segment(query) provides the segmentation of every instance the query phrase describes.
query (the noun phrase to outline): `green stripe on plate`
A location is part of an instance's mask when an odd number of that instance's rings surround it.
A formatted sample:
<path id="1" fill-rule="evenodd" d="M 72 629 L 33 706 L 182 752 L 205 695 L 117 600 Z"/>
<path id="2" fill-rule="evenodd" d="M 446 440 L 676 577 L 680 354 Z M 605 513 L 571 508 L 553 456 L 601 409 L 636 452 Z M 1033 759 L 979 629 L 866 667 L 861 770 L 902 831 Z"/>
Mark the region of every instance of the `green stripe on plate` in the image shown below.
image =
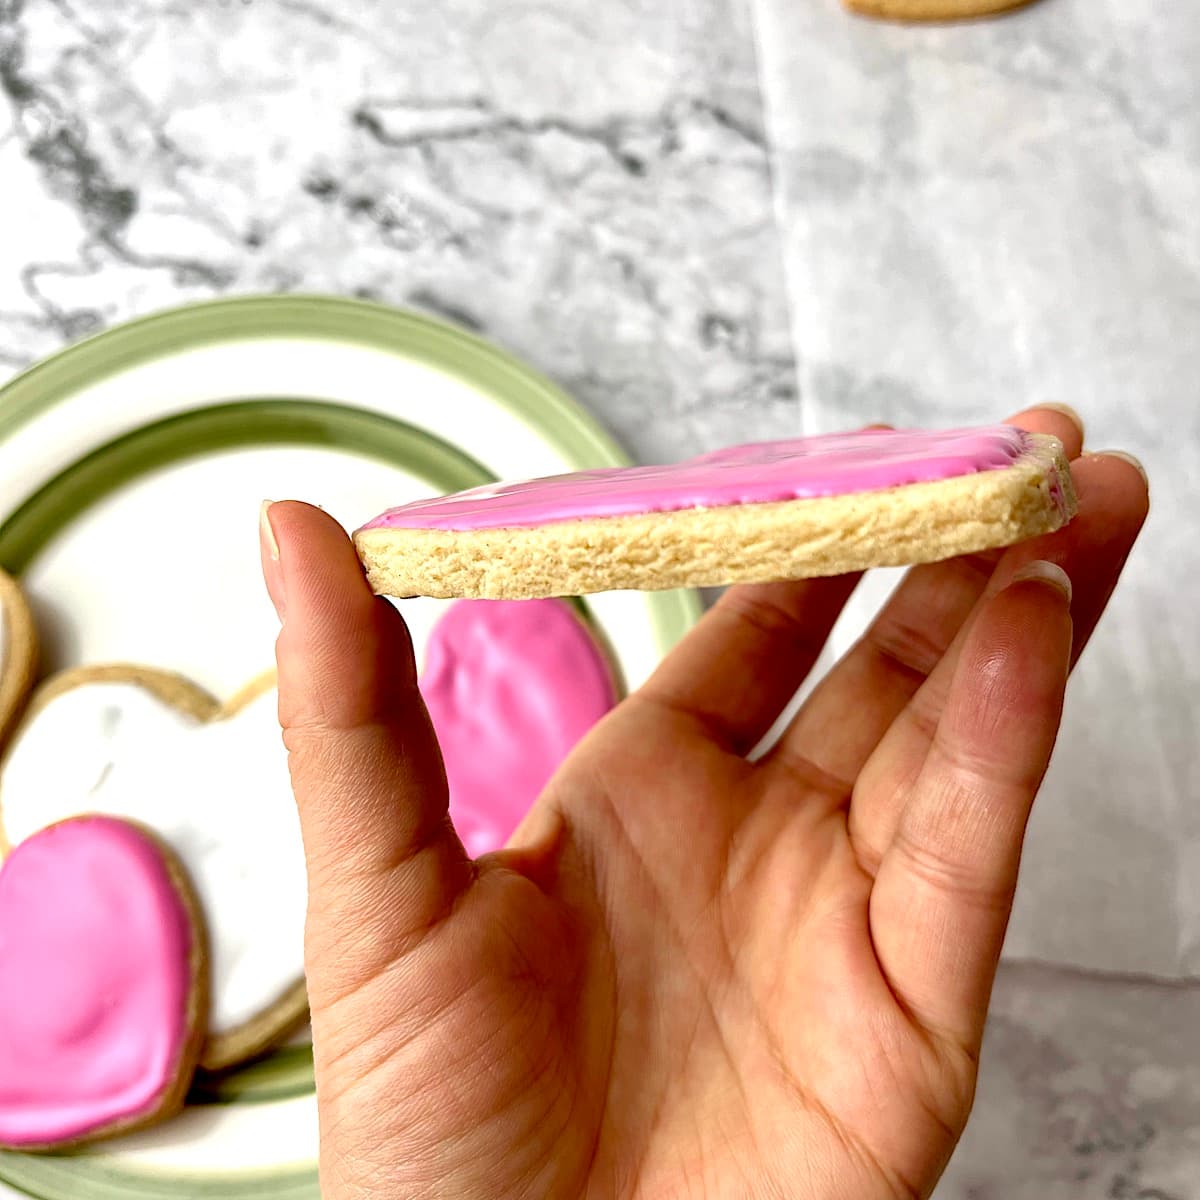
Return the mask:
<path id="1" fill-rule="evenodd" d="M 35 492 L 0 527 L 0 564 L 13 575 L 20 574 L 58 533 L 104 497 L 139 476 L 180 461 L 237 448 L 268 445 L 299 445 L 323 447 L 354 453 L 401 467 L 442 491 L 454 491 L 490 482 L 495 478 L 472 457 L 434 435 L 399 420 L 375 412 L 322 401 L 265 398 L 230 402 L 186 411 L 151 423 L 102 445 L 70 465 Z"/>
<path id="2" fill-rule="evenodd" d="M 609 434 L 561 389 L 505 351 L 454 326 L 417 314 L 363 301 L 312 295 L 234 297 L 186 306 L 134 320 L 73 345 L 19 374 L 0 390 L 0 439 L 9 435 L 26 422 L 94 382 L 153 360 L 208 346 L 273 338 L 291 338 L 359 345 L 421 363 L 460 380 L 494 400 L 539 433 L 575 468 L 628 465 L 628 458 Z M 681 590 L 647 595 L 657 642 L 664 652 L 696 621 L 701 609 L 697 593 Z"/>
<path id="3" fill-rule="evenodd" d="M 197 1075 L 188 1096 L 188 1105 L 211 1104 L 249 1104 L 283 1100 L 310 1093 L 314 1087 L 313 1062 L 311 1045 L 284 1047 L 241 1068 L 218 1075 Z"/>
<path id="4" fill-rule="evenodd" d="M 0 1152 L 0 1181 L 37 1200 L 321 1200 L 315 1164 L 233 1175 L 194 1176 L 182 1171 L 154 1175 L 117 1167 L 102 1158 L 66 1155 L 48 1156 Z"/>

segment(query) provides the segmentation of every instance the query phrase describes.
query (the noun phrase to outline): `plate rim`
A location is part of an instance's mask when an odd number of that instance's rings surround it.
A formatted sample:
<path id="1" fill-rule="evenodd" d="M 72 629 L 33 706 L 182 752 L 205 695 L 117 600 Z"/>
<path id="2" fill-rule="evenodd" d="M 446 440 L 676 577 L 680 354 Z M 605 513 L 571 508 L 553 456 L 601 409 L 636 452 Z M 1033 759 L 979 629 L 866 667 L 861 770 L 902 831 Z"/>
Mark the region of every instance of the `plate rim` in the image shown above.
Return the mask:
<path id="1" fill-rule="evenodd" d="M 496 344 L 441 318 L 375 301 L 309 292 L 240 294 L 174 306 L 124 321 L 63 347 L 22 370 L 0 386 L 0 441 L 77 391 L 135 367 L 190 350 L 226 343 L 256 342 L 274 338 L 309 338 L 316 342 L 357 345 L 415 361 L 468 384 L 537 430 L 574 468 L 631 465 L 632 459 L 600 421 L 547 376 Z M 665 652 L 698 620 L 704 609 L 698 593 L 689 588 L 658 592 L 649 616 L 661 651 Z"/>
<path id="2" fill-rule="evenodd" d="M 578 437 L 618 465 L 630 465 L 630 456 L 605 427 L 556 383 L 502 347 L 451 322 L 416 311 L 364 299 L 300 292 L 280 294 L 252 293 L 193 302 L 152 312 L 106 328 L 65 346 L 25 368 L 0 385 L 0 437 L 4 437 L 46 408 L 51 407 L 82 378 L 93 384 L 134 366 L 185 350 L 223 343 L 306 336 L 318 341 L 358 344 L 395 354 L 396 348 L 374 334 L 381 325 L 416 338 L 400 357 L 417 358 L 478 387 L 477 374 L 428 351 L 439 344 L 466 356 L 472 368 L 494 369 L 521 381 L 538 394 L 537 405 L 522 396 L 498 395 L 493 398 L 537 422 L 539 408 L 548 403 Z M 562 440 L 551 431 L 547 434 L 557 443 Z"/>

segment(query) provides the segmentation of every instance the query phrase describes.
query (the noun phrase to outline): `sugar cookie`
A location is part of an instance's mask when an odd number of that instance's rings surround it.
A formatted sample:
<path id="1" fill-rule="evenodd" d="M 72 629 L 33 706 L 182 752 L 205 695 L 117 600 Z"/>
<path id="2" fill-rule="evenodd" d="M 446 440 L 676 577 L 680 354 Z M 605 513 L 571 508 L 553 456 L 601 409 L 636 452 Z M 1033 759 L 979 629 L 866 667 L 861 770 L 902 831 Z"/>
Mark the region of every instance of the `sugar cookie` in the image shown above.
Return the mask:
<path id="1" fill-rule="evenodd" d="M 978 18 L 993 15 L 1027 6 L 1033 0 L 843 0 L 845 7 L 859 14 L 888 20 L 918 22 L 952 21 Z"/>
<path id="2" fill-rule="evenodd" d="M 172 1115 L 182 1106 L 197 1060 L 205 1026 L 207 973 L 202 923 L 188 880 L 176 859 L 145 830 L 112 818 L 88 816 L 49 826 L 23 842 L 0 867 L 0 1146 L 25 1150 L 60 1148 L 131 1130 Z"/>
<path id="3" fill-rule="evenodd" d="M 88 811 L 140 821 L 176 851 L 193 881 L 208 925 L 212 979 L 210 1030 L 201 1054 L 201 1067 L 212 1070 L 227 1067 L 267 1048 L 303 1019 L 306 1009 L 303 981 L 303 931 L 307 892 L 304 859 L 284 749 L 277 722 L 274 681 L 265 679 L 225 706 L 174 674 L 133 667 L 78 668 L 51 679 L 36 693 L 0 767 L 0 830 L 13 846 L 48 824 Z"/>
<path id="4" fill-rule="evenodd" d="M 595 470 L 522 482 L 496 484 L 388 510 L 354 534 L 373 589 L 384 594 L 508 598 L 573 595 L 618 588 L 652 589 L 834 575 L 872 567 L 932 561 L 1009 544 L 1057 529 L 1077 510 L 1069 468 L 1058 439 L 1005 426 L 940 432 L 873 430 L 735 447 L 669 466 Z"/>
<path id="5" fill-rule="evenodd" d="M 548 599 L 523 601 L 464 600 L 450 606 L 431 631 L 419 684 L 438 737 L 447 774 L 452 821 L 469 854 L 476 856 L 502 847 L 570 750 L 617 701 L 614 670 L 595 636 L 565 601 Z"/>
<path id="6" fill-rule="evenodd" d="M 37 662 L 37 646 L 34 623 L 23 594 L 12 578 L 0 570 L 0 746 L 2 746 L 20 714 L 35 677 Z"/>

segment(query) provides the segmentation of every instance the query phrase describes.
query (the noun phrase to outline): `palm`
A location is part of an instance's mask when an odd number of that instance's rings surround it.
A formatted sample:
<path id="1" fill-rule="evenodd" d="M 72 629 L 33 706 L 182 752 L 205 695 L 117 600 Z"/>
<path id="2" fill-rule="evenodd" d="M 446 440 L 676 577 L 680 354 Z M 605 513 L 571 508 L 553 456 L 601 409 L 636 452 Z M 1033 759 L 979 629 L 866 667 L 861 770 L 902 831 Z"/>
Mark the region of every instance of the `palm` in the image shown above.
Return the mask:
<path id="1" fill-rule="evenodd" d="M 847 796 L 798 783 L 789 767 L 757 768 L 713 743 L 684 718 L 663 711 L 652 730 L 644 713 L 629 713 L 583 750 L 584 759 L 623 763 L 598 794 L 577 794 L 568 807 L 588 859 L 603 865 L 591 878 L 606 963 L 602 994 L 612 995 L 602 1119 L 590 1170 L 599 1195 L 665 1195 L 683 1177 L 698 1194 L 881 1197 L 906 1194 L 906 1180 L 927 1178 L 944 1164 L 952 1142 L 948 1131 L 965 1121 L 970 1065 L 947 1054 L 945 1062 L 898 1006 L 874 956 L 868 929 L 870 882 L 850 847 L 845 815 Z M 653 747 L 660 771 L 672 784 L 637 803 L 622 805 L 619 799 L 642 791 L 650 764 L 636 758 L 636 745 Z M 906 1128 L 903 1159 L 897 1162 L 895 1129 Z M 696 810 L 721 817 L 699 828 Z M 929 1118 L 915 1123 L 907 1117 L 914 1108 Z"/>
<path id="2" fill-rule="evenodd" d="M 337 1111 L 388 1114 L 363 1128 L 359 1161 L 405 1163 L 417 1144 L 461 1142 L 470 1172 L 498 1195 L 666 1196 L 682 1173 L 705 1195 L 783 1195 L 786 1180 L 809 1179 L 814 1197 L 908 1196 L 943 1165 L 969 1105 L 972 1062 L 931 1041 L 898 1004 L 874 956 L 867 923 L 871 882 L 850 848 L 843 795 L 797 786 L 791 768 L 761 769 L 716 745 L 680 715 L 618 712 L 581 750 L 544 802 L 551 815 L 535 850 L 488 863 L 440 943 L 418 966 L 435 1020 L 409 1038 L 412 984 L 385 968 L 347 1005 L 313 1012 Z M 430 1070 L 451 1103 L 430 1103 Z M 725 819 L 699 828 L 688 817 L 699 810 Z M 413 1109 L 428 1113 L 414 1130 Z M 652 777 L 670 781 L 648 792 Z"/>
<path id="3" fill-rule="evenodd" d="M 352 551 L 334 523 L 302 505 L 272 508 L 271 524 L 282 550 L 271 590 L 287 604 L 279 648 L 281 710 L 309 864 L 308 970 L 322 1135 L 322 1187 L 327 1200 L 439 1195 L 505 1197 L 782 1196 L 818 1199 L 927 1196 L 967 1119 L 988 996 L 1015 881 L 1022 829 L 1054 740 L 1066 671 L 1097 621 L 1146 511 L 1143 481 L 1116 459 L 1088 458 L 1075 467 L 1082 513 L 1066 531 L 987 561 L 945 563 L 912 571 L 864 640 L 821 685 L 766 758 L 746 758 L 806 673 L 854 583 L 849 579 L 735 590 L 578 749 L 504 852 L 471 863 L 448 824 L 444 781 L 401 621 L 364 589 Z M 1040 582 L 1007 586 L 1022 564 L 1042 556 L 1064 564 L 1076 585 L 1073 604 Z M 1056 434 L 1077 454 L 1080 434 L 1062 417 L 1035 410 L 1021 423 Z"/>

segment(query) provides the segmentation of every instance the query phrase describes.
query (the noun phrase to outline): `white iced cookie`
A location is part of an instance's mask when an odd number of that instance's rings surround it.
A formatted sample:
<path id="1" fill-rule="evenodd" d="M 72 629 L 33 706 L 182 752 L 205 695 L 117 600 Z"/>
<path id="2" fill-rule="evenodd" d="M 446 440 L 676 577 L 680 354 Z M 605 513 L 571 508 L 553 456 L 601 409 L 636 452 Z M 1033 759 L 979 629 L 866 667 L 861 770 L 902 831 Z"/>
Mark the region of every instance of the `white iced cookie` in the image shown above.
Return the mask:
<path id="1" fill-rule="evenodd" d="M 37 646 L 34 624 L 24 597 L 16 583 L 4 572 L 0 571 L 0 748 L 2 746 L 20 714 L 35 676 L 37 657 Z"/>
<path id="2" fill-rule="evenodd" d="M 306 884 L 303 850 L 277 718 L 274 680 L 263 680 L 224 707 L 185 679 L 133 666 L 74 669 L 52 679 L 36 693 L 0 767 L 0 835 L 14 846 L 46 825 L 84 813 L 98 813 L 137 821 L 156 833 L 177 854 L 192 879 L 209 928 L 212 1008 L 209 1034 L 199 1064 L 214 1071 L 257 1054 L 290 1031 L 304 1015 L 303 948 Z"/>

